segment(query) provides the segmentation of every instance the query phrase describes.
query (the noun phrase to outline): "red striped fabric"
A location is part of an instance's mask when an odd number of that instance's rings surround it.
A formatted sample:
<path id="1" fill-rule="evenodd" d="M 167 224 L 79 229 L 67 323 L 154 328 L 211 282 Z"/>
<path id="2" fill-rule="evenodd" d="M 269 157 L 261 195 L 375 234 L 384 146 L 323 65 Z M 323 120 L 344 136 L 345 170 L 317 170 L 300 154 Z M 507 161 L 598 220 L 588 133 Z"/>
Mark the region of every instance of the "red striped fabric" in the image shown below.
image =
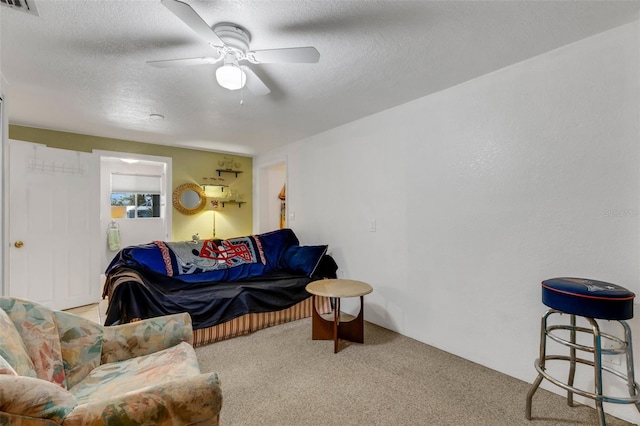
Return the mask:
<path id="1" fill-rule="evenodd" d="M 200 346 L 250 333 L 258 330 L 311 316 L 313 307 L 312 302 L 313 298 L 309 297 L 303 301 L 289 308 L 279 311 L 272 312 L 247 314 L 242 316 L 218 325 L 202 329 L 194 330 L 194 346 Z M 317 297 L 316 309 L 321 314 L 330 313 L 331 309 L 329 298 L 321 297 Z"/>

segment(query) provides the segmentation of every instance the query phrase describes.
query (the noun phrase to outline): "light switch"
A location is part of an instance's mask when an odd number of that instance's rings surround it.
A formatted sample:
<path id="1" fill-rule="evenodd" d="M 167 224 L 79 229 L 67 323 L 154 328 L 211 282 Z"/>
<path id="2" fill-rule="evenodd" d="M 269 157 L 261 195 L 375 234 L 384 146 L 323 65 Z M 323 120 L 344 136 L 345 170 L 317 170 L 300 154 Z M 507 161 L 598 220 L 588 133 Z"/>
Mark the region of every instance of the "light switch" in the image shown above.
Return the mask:
<path id="1" fill-rule="evenodd" d="M 369 231 L 372 232 L 376 232 L 376 221 L 375 219 L 371 219 L 369 223 Z"/>

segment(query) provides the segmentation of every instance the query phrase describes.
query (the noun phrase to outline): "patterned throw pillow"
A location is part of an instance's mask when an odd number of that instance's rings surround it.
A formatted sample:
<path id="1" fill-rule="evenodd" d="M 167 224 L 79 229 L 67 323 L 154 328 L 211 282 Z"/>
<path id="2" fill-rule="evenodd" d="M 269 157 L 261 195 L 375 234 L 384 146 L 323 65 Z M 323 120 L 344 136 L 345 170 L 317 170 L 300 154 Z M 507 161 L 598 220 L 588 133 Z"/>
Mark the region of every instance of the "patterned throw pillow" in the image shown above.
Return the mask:
<path id="1" fill-rule="evenodd" d="M 32 362 L 38 378 L 57 384 L 62 387 L 66 387 L 65 380 L 65 375 L 60 345 L 60 339 L 52 310 L 43 305 L 18 298 L 1 298 L 0 303 L 0 308 L 4 309 L 14 325 Z"/>
<path id="2" fill-rule="evenodd" d="M 37 377 L 34 365 L 27 353 L 25 346 L 12 321 L 4 310 L 0 308 L 0 355 L 6 362 L 17 374 L 22 376 Z"/>

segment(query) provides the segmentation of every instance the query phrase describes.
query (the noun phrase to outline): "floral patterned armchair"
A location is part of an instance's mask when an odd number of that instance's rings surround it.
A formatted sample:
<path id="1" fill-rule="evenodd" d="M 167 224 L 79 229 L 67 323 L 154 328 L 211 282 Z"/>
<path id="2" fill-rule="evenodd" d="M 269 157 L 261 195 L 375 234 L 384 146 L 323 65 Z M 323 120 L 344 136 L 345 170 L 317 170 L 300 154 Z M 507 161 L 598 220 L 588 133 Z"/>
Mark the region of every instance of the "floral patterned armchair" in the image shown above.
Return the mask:
<path id="1" fill-rule="evenodd" d="M 215 373 L 201 374 L 193 346 L 191 320 L 188 314 L 171 315 L 118 326 L 105 327 L 70 313 L 53 311 L 39 304 L 16 298 L 0 297 L 0 424 L 23 425 L 217 425 L 222 402 L 219 380 Z"/>

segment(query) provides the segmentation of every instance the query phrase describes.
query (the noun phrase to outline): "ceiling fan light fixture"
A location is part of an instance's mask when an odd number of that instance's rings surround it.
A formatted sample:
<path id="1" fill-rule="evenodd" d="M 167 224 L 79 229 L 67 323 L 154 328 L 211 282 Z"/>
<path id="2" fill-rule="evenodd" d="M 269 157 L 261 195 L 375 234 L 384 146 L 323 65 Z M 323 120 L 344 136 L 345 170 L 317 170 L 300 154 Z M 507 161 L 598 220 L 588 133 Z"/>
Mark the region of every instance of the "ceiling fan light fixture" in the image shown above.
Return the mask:
<path id="1" fill-rule="evenodd" d="M 227 63 L 220 67 L 216 71 L 216 79 L 219 85 L 229 90 L 237 90 L 243 87 L 246 83 L 246 74 L 239 66 L 232 63 Z"/>

